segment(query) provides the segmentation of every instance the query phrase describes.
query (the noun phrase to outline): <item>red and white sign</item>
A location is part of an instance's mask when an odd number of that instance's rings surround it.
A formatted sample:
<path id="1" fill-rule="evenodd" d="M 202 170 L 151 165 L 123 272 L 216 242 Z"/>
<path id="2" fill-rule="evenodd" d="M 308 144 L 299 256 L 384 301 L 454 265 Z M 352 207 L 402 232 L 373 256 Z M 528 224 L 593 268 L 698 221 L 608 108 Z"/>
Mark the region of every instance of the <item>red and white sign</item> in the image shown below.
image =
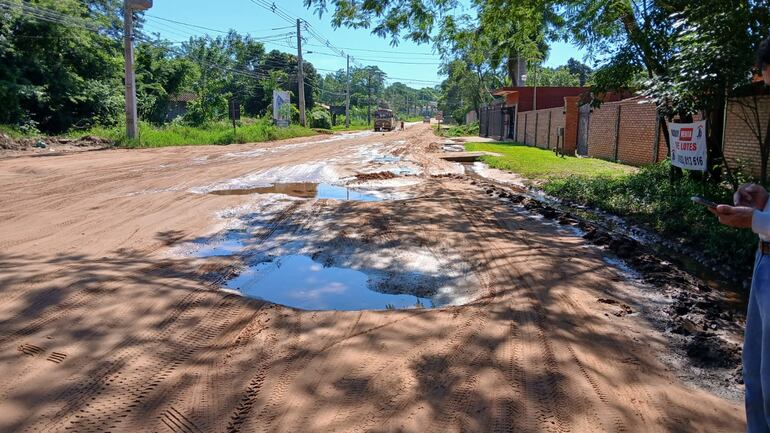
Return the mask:
<path id="1" fill-rule="evenodd" d="M 673 165 L 684 169 L 702 171 L 707 171 L 706 130 L 706 121 L 699 121 L 694 123 L 680 124 L 673 123 L 669 124 L 669 131 L 671 150 L 671 160 Z"/>

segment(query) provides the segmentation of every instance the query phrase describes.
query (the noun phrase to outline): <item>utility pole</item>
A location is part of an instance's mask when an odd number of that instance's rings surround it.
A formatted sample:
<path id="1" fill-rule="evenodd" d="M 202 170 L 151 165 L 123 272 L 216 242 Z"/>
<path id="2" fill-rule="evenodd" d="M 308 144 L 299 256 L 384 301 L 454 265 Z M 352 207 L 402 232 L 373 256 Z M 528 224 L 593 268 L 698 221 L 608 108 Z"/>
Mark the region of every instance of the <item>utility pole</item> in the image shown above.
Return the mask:
<path id="1" fill-rule="evenodd" d="M 299 100 L 300 122 L 301 126 L 306 126 L 306 115 L 305 98 L 303 61 L 302 52 L 301 20 L 302 19 L 297 19 L 297 34 L 298 56 L 298 86 Z"/>
<path id="2" fill-rule="evenodd" d="M 346 102 L 346 128 L 350 128 L 350 55 L 347 55 L 347 79 Z"/>
<path id="3" fill-rule="evenodd" d="M 129 1 L 124 1 L 124 35 L 125 57 L 125 91 L 126 113 L 126 133 L 129 140 L 136 139 L 138 134 L 137 113 L 137 106 L 134 67 L 134 52 L 133 41 L 134 37 L 133 24 L 133 10 Z"/>
<path id="4" fill-rule="evenodd" d="M 367 84 L 368 90 L 367 111 L 367 124 L 371 124 L 371 91 L 372 93 L 371 84 L 371 68 L 372 67 L 368 68 L 368 80 Z"/>

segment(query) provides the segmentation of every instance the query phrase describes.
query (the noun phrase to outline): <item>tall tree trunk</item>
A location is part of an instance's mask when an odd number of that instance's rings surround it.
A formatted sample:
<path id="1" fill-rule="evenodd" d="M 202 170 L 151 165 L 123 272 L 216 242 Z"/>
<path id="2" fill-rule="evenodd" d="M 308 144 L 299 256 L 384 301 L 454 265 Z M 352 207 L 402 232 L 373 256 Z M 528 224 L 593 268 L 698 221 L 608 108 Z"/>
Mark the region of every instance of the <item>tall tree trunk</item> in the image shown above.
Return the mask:
<path id="1" fill-rule="evenodd" d="M 622 22 L 627 35 L 632 44 L 637 47 L 641 54 L 650 78 L 654 75 L 662 75 L 666 72 L 664 68 L 657 58 L 647 38 L 641 32 L 633 12 L 630 10 L 620 18 Z"/>
<path id="2" fill-rule="evenodd" d="M 715 107 L 711 110 L 707 110 L 705 114 L 708 121 L 707 138 L 707 150 L 708 172 L 713 180 L 718 183 L 722 178 L 722 173 L 723 151 L 724 143 L 722 142 L 724 126 L 724 117 L 726 98 L 722 96 L 716 102 Z M 724 91 L 720 94 L 724 95 Z"/>
<path id="3" fill-rule="evenodd" d="M 762 142 L 763 151 L 762 154 L 762 169 L 761 171 L 762 175 L 760 179 L 763 185 L 767 185 L 767 163 L 770 156 L 770 115 L 767 118 L 767 126 L 765 129 L 765 138 Z"/>
<path id="4" fill-rule="evenodd" d="M 519 62 L 522 61 L 519 56 L 518 52 L 512 50 L 509 54 L 506 65 L 509 78 L 513 87 L 517 87 L 521 85 L 520 81 L 519 72 Z"/>

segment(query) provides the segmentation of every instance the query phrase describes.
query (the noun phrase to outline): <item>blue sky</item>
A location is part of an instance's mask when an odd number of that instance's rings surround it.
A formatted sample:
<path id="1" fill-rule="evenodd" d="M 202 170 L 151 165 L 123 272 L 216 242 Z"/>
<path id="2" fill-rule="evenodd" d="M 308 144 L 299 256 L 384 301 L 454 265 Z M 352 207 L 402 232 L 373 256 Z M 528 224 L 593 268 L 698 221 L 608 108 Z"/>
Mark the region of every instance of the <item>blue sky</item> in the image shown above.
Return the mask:
<path id="1" fill-rule="evenodd" d="M 213 36 L 220 34 L 212 30 L 223 30 L 234 29 L 241 33 L 248 33 L 255 37 L 270 38 L 265 43 L 267 49 L 276 49 L 296 54 L 296 39 L 282 34 L 294 31 L 286 20 L 249 0 L 206 1 L 202 0 L 155 0 L 153 8 L 147 12 L 145 31 L 160 33 L 162 37 L 175 41 L 185 40 L 193 35 L 209 34 Z M 431 86 L 440 82 L 442 78 L 438 73 L 439 58 L 429 45 L 420 45 L 407 41 L 401 41 L 397 47 L 390 46 L 389 41 L 373 35 L 366 29 L 353 30 L 345 28 L 333 29 L 328 14 L 321 18 L 303 6 L 302 0 L 274 0 L 276 4 L 288 15 L 294 18 L 302 18 L 308 21 L 316 33 L 355 58 L 358 65 L 376 65 L 386 72 L 392 81 L 401 81 L 413 87 Z M 307 44 L 303 46 L 303 51 L 313 51 L 305 56 L 322 74 L 345 67 L 345 58 L 336 55 L 317 40 L 309 36 Z M 584 52 L 568 44 L 554 43 L 545 65 L 554 66 L 565 64 L 570 57 L 582 59 Z M 171 20 L 206 27 L 211 30 L 197 28 L 162 20 Z M 270 0 L 256 0 L 270 5 Z"/>

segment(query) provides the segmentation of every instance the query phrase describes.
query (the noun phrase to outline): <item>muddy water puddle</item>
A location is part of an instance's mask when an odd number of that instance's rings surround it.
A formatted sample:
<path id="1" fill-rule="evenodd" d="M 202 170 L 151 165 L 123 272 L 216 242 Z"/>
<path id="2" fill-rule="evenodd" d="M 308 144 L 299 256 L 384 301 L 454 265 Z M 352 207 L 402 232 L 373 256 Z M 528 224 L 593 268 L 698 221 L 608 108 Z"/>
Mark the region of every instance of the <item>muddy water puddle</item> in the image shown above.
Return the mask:
<path id="1" fill-rule="evenodd" d="M 227 287 L 238 291 L 246 296 L 264 300 L 291 307 L 308 310 L 380 310 L 430 307 L 432 302 L 428 299 L 409 295 L 379 293 L 369 288 L 370 280 L 367 274 L 353 269 L 334 267 L 326 267 L 307 256 L 299 255 L 289 255 L 251 266 L 239 276 L 229 281 Z"/>
<path id="2" fill-rule="evenodd" d="M 346 187 L 323 183 L 278 183 L 265 187 L 250 188 L 240 189 L 229 189 L 215 190 L 208 193 L 214 195 L 241 195 L 264 194 L 282 194 L 298 198 L 315 199 L 329 199 L 342 200 L 365 201 L 383 201 L 381 197 Z"/>

